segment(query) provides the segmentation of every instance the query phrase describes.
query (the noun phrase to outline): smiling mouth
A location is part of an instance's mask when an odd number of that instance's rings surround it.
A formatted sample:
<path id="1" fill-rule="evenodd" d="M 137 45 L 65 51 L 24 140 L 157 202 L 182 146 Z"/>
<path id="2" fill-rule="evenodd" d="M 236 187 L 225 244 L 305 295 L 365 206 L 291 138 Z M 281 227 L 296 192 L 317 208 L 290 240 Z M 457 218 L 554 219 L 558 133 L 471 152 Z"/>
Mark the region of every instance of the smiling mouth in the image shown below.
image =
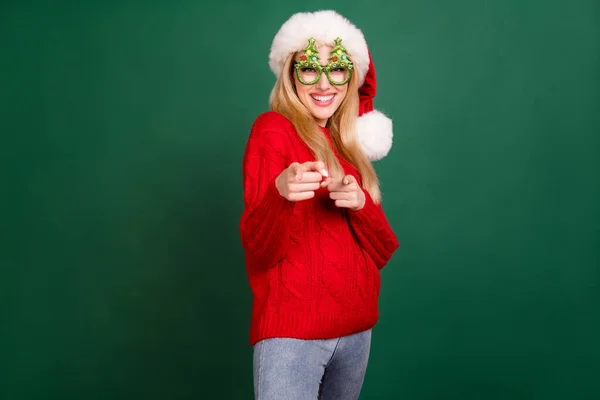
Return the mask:
<path id="1" fill-rule="evenodd" d="M 314 95 L 310 95 L 317 105 L 324 106 L 330 105 L 333 101 L 335 94 L 329 95 Z"/>

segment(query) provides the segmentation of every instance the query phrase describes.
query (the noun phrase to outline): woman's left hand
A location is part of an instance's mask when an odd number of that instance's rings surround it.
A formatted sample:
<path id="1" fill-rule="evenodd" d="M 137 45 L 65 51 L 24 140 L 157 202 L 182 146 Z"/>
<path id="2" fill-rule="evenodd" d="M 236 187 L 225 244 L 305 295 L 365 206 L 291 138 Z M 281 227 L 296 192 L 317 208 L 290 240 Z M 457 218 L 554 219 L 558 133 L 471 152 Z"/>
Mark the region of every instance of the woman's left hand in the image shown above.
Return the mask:
<path id="1" fill-rule="evenodd" d="M 352 175 L 345 175 L 341 180 L 335 180 L 329 177 L 323 182 L 323 186 L 326 185 L 329 192 L 329 197 L 334 200 L 337 207 L 344 208 L 348 208 L 354 211 L 358 211 L 364 207 L 366 201 L 364 192 L 358 184 L 356 178 Z"/>

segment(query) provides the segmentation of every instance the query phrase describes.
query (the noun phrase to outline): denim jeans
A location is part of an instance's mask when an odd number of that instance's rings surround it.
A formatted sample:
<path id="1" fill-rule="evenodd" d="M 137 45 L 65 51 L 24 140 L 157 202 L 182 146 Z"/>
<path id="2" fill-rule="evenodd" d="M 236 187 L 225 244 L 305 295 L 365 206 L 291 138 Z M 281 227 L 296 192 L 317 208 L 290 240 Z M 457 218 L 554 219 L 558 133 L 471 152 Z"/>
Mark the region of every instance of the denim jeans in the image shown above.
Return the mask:
<path id="1" fill-rule="evenodd" d="M 260 400 L 323 400 L 338 399 L 347 400 L 358 399 L 365 375 L 369 356 L 371 339 L 371 329 L 360 333 L 334 339 L 320 340 L 304 340 L 288 338 L 277 338 L 265 339 L 255 344 L 253 362 L 255 399 Z"/>

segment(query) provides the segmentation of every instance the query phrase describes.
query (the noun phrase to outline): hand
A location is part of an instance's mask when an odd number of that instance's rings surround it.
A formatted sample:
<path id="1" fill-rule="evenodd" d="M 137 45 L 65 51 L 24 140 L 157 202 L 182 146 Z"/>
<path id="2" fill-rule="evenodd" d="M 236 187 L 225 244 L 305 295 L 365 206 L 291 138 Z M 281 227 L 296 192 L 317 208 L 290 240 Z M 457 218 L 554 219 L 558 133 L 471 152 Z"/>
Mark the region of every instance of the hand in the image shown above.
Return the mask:
<path id="1" fill-rule="evenodd" d="M 276 186 L 280 195 L 290 201 L 299 201 L 309 199 L 315 197 L 315 191 L 320 188 L 323 177 L 329 177 L 323 162 L 317 161 L 315 162 L 308 162 L 301 164 L 294 162 L 280 174 L 276 179 Z"/>
<path id="2" fill-rule="evenodd" d="M 330 193 L 329 197 L 334 200 L 337 207 L 344 208 L 348 208 L 354 211 L 358 211 L 364 207 L 366 200 L 365 194 L 358 184 L 356 178 L 352 175 L 346 175 L 340 180 L 327 179 L 326 185 Z"/>

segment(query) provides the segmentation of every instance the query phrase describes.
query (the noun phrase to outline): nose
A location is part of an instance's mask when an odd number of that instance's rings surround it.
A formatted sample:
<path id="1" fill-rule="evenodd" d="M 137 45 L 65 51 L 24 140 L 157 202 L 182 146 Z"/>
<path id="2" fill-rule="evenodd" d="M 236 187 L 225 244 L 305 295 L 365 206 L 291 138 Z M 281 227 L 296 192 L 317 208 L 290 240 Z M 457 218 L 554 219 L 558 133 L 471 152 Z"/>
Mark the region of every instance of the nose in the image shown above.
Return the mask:
<path id="1" fill-rule="evenodd" d="M 316 85 L 316 87 L 320 90 L 324 91 L 330 89 L 331 87 L 331 85 L 325 73 L 323 72 L 319 80 Z"/>

